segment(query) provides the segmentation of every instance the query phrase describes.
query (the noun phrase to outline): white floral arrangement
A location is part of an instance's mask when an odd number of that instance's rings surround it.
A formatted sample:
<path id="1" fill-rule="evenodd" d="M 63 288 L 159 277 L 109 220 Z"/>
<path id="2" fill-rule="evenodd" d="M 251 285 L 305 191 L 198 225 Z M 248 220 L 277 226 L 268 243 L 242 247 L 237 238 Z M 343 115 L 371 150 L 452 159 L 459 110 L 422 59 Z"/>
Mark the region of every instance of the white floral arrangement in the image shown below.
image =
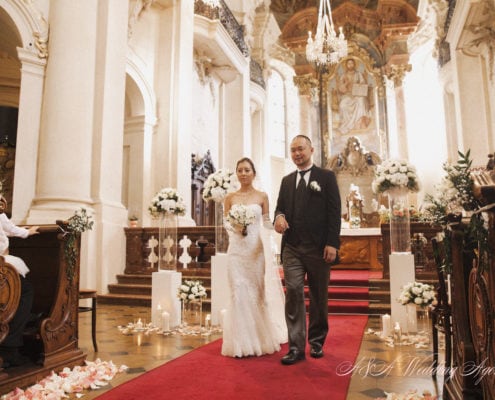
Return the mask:
<path id="1" fill-rule="evenodd" d="M 402 305 L 413 303 L 422 307 L 426 307 L 436 302 L 436 296 L 434 287 L 431 285 L 419 282 L 408 282 L 403 288 L 398 300 Z"/>
<path id="2" fill-rule="evenodd" d="M 226 221 L 234 228 L 239 228 L 244 236 L 248 235 L 247 234 L 247 226 L 248 226 L 255 222 L 256 216 L 252 209 L 242 204 L 234 204 L 230 209 L 226 217 Z"/>
<path id="3" fill-rule="evenodd" d="M 412 192 L 418 192 L 420 188 L 419 181 L 417 176 L 415 167 L 411 165 L 405 160 L 400 160 L 390 159 L 385 161 L 376 167 L 375 174 L 375 178 L 372 183 L 372 189 L 374 193 L 383 193 L 396 188 L 406 188 Z"/>
<path id="4" fill-rule="evenodd" d="M 207 296 L 206 290 L 201 281 L 197 280 L 184 280 L 182 284 L 179 286 L 178 293 L 178 298 L 184 302 L 188 302 L 194 300 L 200 299 Z"/>
<path id="5" fill-rule="evenodd" d="M 170 188 L 163 188 L 154 196 L 148 209 L 150 213 L 153 217 L 157 217 L 160 215 L 171 214 L 180 215 L 184 215 L 186 210 L 185 203 L 182 197 L 177 193 L 176 189 Z"/>
<path id="6" fill-rule="evenodd" d="M 405 393 L 393 393 L 383 392 L 387 396 L 374 399 L 376 400 L 436 400 L 439 398 L 435 395 L 432 395 L 428 390 L 424 390 L 422 394 L 418 394 L 417 390 L 409 390 Z"/>
<path id="7" fill-rule="evenodd" d="M 321 188 L 318 182 L 316 181 L 311 181 L 309 185 L 310 189 L 316 192 L 321 192 Z"/>
<path id="8" fill-rule="evenodd" d="M 234 173 L 226 169 L 220 169 L 215 172 L 209 175 L 205 183 L 202 196 L 205 201 L 212 200 L 216 202 L 221 202 L 225 199 L 226 194 L 237 190 L 237 179 Z"/>

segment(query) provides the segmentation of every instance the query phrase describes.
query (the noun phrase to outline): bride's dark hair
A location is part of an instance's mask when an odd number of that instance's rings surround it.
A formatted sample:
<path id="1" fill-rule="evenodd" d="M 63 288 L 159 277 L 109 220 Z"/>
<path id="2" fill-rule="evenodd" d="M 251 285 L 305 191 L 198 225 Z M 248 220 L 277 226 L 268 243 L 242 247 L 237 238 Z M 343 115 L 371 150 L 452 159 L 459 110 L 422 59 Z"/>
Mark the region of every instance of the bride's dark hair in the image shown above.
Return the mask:
<path id="1" fill-rule="evenodd" d="M 246 157 L 244 157 L 237 161 L 236 167 L 236 171 L 240 163 L 245 162 L 249 163 L 253 171 L 254 175 L 256 175 L 256 169 L 253 162 L 250 158 Z"/>

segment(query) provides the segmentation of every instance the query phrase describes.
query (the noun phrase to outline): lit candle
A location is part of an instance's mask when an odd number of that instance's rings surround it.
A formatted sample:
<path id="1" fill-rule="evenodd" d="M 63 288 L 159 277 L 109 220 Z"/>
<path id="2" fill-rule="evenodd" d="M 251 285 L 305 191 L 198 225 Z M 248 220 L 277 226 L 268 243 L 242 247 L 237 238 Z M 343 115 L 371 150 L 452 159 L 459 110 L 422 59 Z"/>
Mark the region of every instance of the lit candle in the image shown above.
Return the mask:
<path id="1" fill-rule="evenodd" d="M 391 321 L 389 313 L 381 316 L 382 332 L 381 336 L 384 338 L 390 336 L 391 330 Z"/>
<path id="2" fill-rule="evenodd" d="M 451 276 L 449 273 L 447 276 L 447 287 L 448 303 L 451 304 Z"/>
<path id="3" fill-rule="evenodd" d="M 225 316 L 227 312 L 227 310 L 226 309 L 222 309 L 220 312 L 220 319 L 219 317 L 220 322 L 220 326 L 222 329 L 224 328 Z"/>
<path id="4" fill-rule="evenodd" d="M 139 318 L 136 324 L 136 328 L 138 329 L 142 329 L 143 325 L 143 324 L 140 318 Z"/>
<path id="5" fill-rule="evenodd" d="M 211 314 L 207 314 L 205 318 L 205 328 L 206 330 L 210 330 L 211 328 Z"/>
<path id="6" fill-rule="evenodd" d="M 155 313 L 154 324 L 156 327 L 160 327 L 162 324 L 162 308 L 160 302 L 157 306 L 156 312 Z"/>
<path id="7" fill-rule="evenodd" d="M 166 311 L 165 311 L 161 314 L 162 324 L 162 329 L 167 332 L 170 331 L 170 314 Z"/>

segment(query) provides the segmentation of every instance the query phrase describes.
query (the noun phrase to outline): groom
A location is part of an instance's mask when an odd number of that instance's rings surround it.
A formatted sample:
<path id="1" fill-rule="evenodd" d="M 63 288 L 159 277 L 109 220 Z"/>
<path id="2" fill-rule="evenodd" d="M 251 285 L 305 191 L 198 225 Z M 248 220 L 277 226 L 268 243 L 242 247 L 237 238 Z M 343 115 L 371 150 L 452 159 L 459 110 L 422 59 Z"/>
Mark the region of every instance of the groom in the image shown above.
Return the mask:
<path id="1" fill-rule="evenodd" d="M 285 365 L 291 365 L 305 358 L 306 334 L 306 314 L 304 292 L 305 279 L 306 275 L 309 288 L 309 319 L 308 340 L 310 347 L 310 357 L 320 358 L 324 356 L 322 348 L 328 332 L 328 287 L 330 271 L 330 264 L 336 262 L 340 240 L 341 212 L 341 200 L 334 172 L 312 165 L 312 155 L 314 150 L 310 139 L 304 135 L 297 135 L 292 141 L 290 147 L 291 157 L 298 170 L 284 177 L 281 184 L 275 214 L 274 227 L 277 232 L 283 234 L 281 250 L 286 290 L 286 300 L 285 311 L 289 340 L 289 351 L 280 361 Z"/>

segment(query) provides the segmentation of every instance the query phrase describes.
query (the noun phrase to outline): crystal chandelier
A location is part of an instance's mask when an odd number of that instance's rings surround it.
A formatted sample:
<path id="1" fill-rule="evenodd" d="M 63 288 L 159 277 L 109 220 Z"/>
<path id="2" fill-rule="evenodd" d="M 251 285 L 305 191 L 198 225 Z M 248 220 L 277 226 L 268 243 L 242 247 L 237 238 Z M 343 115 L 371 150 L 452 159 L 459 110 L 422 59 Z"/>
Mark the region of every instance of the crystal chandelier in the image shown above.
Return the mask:
<path id="1" fill-rule="evenodd" d="M 208 7 L 217 8 L 220 6 L 220 0 L 201 0 L 204 4 L 210 6 Z"/>
<path id="2" fill-rule="evenodd" d="M 320 0 L 316 34 L 313 40 L 311 31 L 308 32 L 308 37 L 306 49 L 306 58 L 311 63 L 316 63 L 317 67 L 336 63 L 348 54 L 347 44 L 341 26 L 339 29 L 339 34 L 337 37 L 334 27 L 331 14 L 331 9 L 329 0 Z"/>

